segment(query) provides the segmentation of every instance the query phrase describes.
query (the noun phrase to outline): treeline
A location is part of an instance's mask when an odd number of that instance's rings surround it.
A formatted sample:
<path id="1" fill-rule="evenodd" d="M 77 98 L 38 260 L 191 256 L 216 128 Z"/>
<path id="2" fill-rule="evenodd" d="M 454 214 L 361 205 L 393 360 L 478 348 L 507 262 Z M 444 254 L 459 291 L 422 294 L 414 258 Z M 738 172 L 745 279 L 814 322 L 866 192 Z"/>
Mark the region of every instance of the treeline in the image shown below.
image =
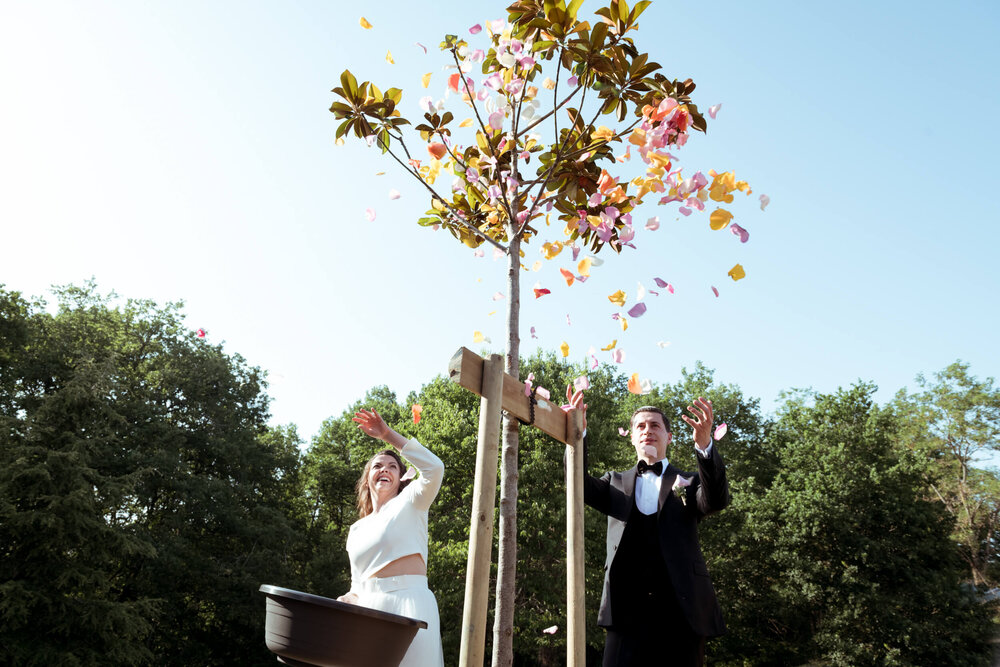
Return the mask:
<path id="1" fill-rule="evenodd" d="M 263 582 L 335 597 L 349 589 L 349 570 L 344 544 L 354 513 L 354 483 L 377 445 L 356 429 L 349 417 L 360 405 L 377 409 L 396 430 L 417 437 L 447 465 L 444 483 L 430 516 L 429 579 L 440 605 L 446 661 L 457 662 L 479 405 L 476 397 L 439 376 L 403 400 L 378 387 L 338 417 L 329 418 L 306 450 L 294 427 L 269 427 L 266 382 L 261 371 L 183 327 L 180 306 L 102 296 L 93 285 L 55 289 L 55 308 L 0 288 L 0 665 L 272 665 L 275 658 L 263 647 Z M 774 416 L 701 365 L 642 397 L 628 394 L 625 378 L 609 366 L 590 371 L 588 468 L 596 474 L 633 465 L 634 451 L 617 430 L 640 403 L 656 403 L 678 416 L 692 396 L 708 395 L 729 432 L 719 444 L 728 465 L 734 504 L 702 524 L 702 543 L 731 632 L 709 644 L 709 661 L 717 665 L 988 665 L 995 609 L 984 594 L 1000 577 L 995 547 L 1000 527 L 1000 478 L 975 462 L 1000 448 L 1000 391 L 957 362 L 884 406 L 873 402 L 874 386 L 862 382 L 829 394 L 789 392 Z M 519 551 L 515 648 L 518 664 L 562 665 L 565 654 L 565 521 L 563 447 L 532 428 L 524 428 L 520 443 Z M 588 642 L 599 653 L 604 632 L 595 626 L 604 555 L 605 518 L 589 509 L 586 515 Z M 522 361 L 543 387 L 561 388 L 583 371 L 553 356 L 539 355 Z M 683 468 L 695 469 L 688 429 L 677 429 L 668 457 Z M 423 405 L 422 421 L 413 425 L 409 405 Z"/>

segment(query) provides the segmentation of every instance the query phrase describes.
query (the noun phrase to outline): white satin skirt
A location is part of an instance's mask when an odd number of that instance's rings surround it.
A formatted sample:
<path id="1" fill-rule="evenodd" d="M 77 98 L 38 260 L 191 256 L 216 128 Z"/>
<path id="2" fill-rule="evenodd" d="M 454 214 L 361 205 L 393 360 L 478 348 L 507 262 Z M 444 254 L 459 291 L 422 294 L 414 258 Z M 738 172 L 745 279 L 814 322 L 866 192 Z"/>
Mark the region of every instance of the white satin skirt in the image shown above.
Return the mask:
<path id="1" fill-rule="evenodd" d="M 351 590 L 358 595 L 358 605 L 427 622 L 428 628 L 418 630 L 402 662 L 399 667 L 443 667 L 443 653 L 441 641 L 439 613 L 435 596 L 428 587 L 426 575 L 400 575 L 387 577 L 374 577 L 352 584 Z"/>

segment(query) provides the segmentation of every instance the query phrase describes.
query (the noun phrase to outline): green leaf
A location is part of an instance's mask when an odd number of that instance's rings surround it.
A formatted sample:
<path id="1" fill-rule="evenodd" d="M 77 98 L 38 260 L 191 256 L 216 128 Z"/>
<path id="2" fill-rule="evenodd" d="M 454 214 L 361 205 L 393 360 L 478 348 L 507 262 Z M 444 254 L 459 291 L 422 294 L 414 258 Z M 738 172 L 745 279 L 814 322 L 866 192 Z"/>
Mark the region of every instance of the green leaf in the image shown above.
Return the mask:
<path id="1" fill-rule="evenodd" d="M 353 74 L 348 70 L 345 69 L 341 76 L 341 82 L 342 86 L 347 93 L 347 97 L 350 99 L 357 97 L 358 87 L 357 81 Z"/>

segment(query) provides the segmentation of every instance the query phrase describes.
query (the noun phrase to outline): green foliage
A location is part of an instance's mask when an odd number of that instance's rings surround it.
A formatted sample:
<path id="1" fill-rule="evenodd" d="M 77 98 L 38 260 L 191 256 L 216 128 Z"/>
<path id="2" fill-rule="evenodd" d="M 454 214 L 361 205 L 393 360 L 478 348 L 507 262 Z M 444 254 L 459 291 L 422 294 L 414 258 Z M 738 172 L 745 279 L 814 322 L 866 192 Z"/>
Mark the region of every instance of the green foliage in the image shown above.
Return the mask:
<path id="1" fill-rule="evenodd" d="M 294 430 L 266 431 L 267 403 L 261 371 L 201 341 L 182 327 L 179 306 L 131 300 L 122 304 L 89 285 L 56 289 L 57 314 L 0 289 L 0 353 L 4 360 L 0 377 L 0 616 L 0 641 L 12 664 L 251 664 L 271 661 L 260 643 L 261 600 L 256 590 L 262 582 L 296 581 L 294 552 L 302 540 L 294 523 L 298 453 Z"/>

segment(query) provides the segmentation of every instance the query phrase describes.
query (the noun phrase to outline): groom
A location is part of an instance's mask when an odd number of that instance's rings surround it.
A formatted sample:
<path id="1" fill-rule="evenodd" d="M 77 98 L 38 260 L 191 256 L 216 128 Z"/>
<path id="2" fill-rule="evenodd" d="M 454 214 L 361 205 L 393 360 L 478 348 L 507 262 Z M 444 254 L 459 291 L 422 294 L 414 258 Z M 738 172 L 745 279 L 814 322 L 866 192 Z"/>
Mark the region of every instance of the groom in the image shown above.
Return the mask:
<path id="1" fill-rule="evenodd" d="M 701 518 L 725 508 L 730 498 L 723 460 L 712 440 L 711 430 L 713 418 L 711 402 L 699 397 L 681 418 L 692 427 L 698 462 L 698 473 L 683 473 L 666 461 L 666 452 L 672 437 L 668 418 L 655 405 L 637 408 L 631 419 L 631 439 L 638 458 L 637 465 L 623 472 L 609 472 L 599 479 L 584 474 L 584 497 L 586 504 L 608 515 L 607 556 L 598 624 L 607 630 L 603 666 L 703 665 L 705 639 L 723 634 L 726 629 L 699 544 L 697 526 Z M 583 398 L 574 396 L 575 407 L 580 407 Z"/>

